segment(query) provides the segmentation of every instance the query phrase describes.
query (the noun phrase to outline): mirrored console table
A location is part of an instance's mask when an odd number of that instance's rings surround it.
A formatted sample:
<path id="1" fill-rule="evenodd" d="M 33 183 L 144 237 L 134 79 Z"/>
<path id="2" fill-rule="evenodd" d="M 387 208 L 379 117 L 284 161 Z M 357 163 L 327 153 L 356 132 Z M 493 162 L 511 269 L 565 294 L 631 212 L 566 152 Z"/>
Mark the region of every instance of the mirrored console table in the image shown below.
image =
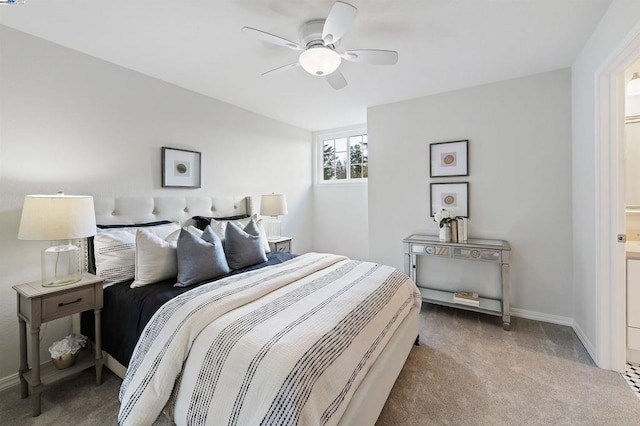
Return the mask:
<path id="1" fill-rule="evenodd" d="M 418 286 L 424 302 L 454 307 L 502 317 L 503 330 L 510 330 L 509 289 L 509 257 L 511 248 L 508 242 L 503 240 L 479 239 L 470 239 L 466 242 L 453 243 L 440 241 L 438 236 L 422 234 L 413 234 L 403 239 L 404 253 L 404 270 Z M 497 299 L 484 297 L 480 294 L 479 306 L 473 306 L 454 303 L 454 290 L 446 291 L 429 288 L 418 283 L 418 270 L 417 262 L 418 256 L 432 256 L 436 258 L 446 258 L 473 261 L 491 262 L 499 265 L 501 282 L 501 297 Z"/>

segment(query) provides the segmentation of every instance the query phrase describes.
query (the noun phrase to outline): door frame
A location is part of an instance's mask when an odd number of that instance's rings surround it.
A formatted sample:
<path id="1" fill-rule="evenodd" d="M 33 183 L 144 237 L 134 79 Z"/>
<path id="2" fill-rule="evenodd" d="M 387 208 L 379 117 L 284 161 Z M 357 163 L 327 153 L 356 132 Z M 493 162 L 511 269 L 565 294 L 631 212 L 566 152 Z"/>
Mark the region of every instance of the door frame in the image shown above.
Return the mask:
<path id="1" fill-rule="evenodd" d="M 638 25 L 612 54 L 596 74 L 596 163 L 596 174 L 598 178 L 596 194 L 596 325 L 596 362 L 599 367 L 624 372 L 626 361 L 626 259 L 624 244 L 617 242 L 617 234 L 625 234 L 625 180 L 624 165 L 625 143 L 625 70 L 640 57 L 640 25 Z"/>

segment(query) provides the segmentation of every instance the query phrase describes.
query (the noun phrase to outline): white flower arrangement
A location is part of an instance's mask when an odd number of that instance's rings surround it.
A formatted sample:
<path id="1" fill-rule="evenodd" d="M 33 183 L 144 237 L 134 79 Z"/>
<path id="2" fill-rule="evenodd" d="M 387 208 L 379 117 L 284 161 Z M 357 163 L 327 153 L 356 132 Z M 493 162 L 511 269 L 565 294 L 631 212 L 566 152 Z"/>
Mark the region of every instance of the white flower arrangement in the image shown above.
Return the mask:
<path id="1" fill-rule="evenodd" d="M 71 355 L 75 355 L 81 348 L 85 346 L 87 339 L 87 337 L 83 335 L 74 335 L 72 334 L 59 341 L 53 343 L 49 350 L 52 358 L 59 358 L 64 355 L 70 354 Z"/>
<path id="2" fill-rule="evenodd" d="M 441 211 L 434 212 L 434 221 L 438 223 L 440 228 L 442 228 L 447 224 L 451 223 L 452 220 L 457 218 L 456 217 L 452 212 L 448 210 L 443 208 Z"/>

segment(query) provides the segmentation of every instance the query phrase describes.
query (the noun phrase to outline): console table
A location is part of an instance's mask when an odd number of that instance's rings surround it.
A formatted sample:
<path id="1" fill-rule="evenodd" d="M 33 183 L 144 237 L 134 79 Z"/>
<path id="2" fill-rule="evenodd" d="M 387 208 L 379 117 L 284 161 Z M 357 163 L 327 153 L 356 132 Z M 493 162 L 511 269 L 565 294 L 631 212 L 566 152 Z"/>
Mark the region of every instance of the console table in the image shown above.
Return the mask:
<path id="1" fill-rule="evenodd" d="M 509 257 L 511 248 L 508 242 L 503 240 L 479 239 L 470 239 L 466 242 L 453 243 L 440 241 L 438 236 L 419 234 L 413 234 L 403 239 L 404 253 L 404 272 L 411 277 L 417 285 L 425 302 L 442 305 L 494 315 L 501 316 L 504 330 L 510 330 L 509 289 Z M 501 288 L 501 297 L 497 299 L 489 298 L 480 296 L 480 303 L 478 307 L 454 303 L 453 297 L 454 291 L 443 291 L 422 286 L 417 280 L 418 273 L 417 266 L 417 256 L 426 256 L 474 261 L 492 262 L 500 266 Z"/>

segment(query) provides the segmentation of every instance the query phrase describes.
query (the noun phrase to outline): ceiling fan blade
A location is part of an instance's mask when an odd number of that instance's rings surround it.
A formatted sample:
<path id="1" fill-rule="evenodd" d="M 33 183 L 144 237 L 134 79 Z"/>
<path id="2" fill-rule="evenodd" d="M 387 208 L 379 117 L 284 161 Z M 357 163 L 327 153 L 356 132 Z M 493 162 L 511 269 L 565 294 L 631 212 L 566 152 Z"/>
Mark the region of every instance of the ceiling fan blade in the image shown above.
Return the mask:
<path id="1" fill-rule="evenodd" d="M 263 76 L 267 74 L 275 73 L 279 72 L 284 71 L 298 67 L 300 65 L 297 61 L 296 63 L 293 63 L 282 66 L 279 67 L 265 72 L 260 75 L 264 75 Z"/>
<path id="2" fill-rule="evenodd" d="M 294 50 L 304 50 L 299 44 L 275 35 L 254 28 L 248 27 L 243 27 L 242 32 L 263 41 L 281 46 L 287 47 Z"/>
<path id="3" fill-rule="evenodd" d="M 340 71 L 337 70 L 332 73 L 326 76 L 326 78 L 328 82 L 335 90 L 339 90 L 347 86 L 347 82 L 345 78 Z"/>
<path id="4" fill-rule="evenodd" d="M 354 50 L 346 51 L 340 56 L 344 59 L 353 62 L 364 63 L 376 65 L 393 65 L 397 63 L 398 59 L 398 52 L 389 50 L 363 49 L 361 50 Z"/>
<path id="5" fill-rule="evenodd" d="M 331 9 L 323 27 L 322 38 L 325 44 L 326 45 L 336 43 L 349 30 L 356 16 L 357 8 L 347 3 L 337 1 Z"/>

